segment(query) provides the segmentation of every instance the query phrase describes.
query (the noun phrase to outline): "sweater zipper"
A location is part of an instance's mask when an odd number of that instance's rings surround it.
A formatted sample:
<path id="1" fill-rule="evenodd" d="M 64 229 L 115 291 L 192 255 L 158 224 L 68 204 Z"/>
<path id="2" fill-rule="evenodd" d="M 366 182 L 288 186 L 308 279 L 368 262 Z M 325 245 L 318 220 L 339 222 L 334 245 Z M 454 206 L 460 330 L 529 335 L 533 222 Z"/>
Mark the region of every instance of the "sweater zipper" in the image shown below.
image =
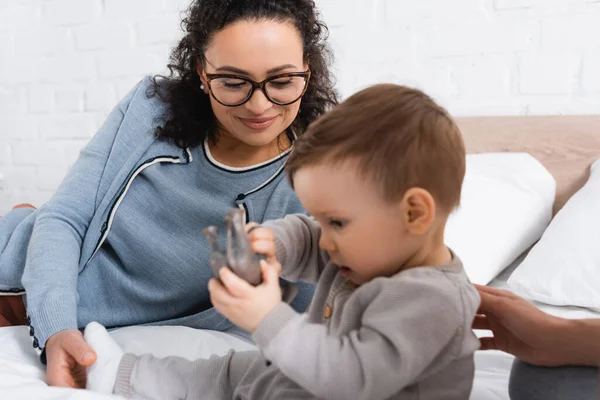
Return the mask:
<path id="1" fill-rule="evenodd" d="M 128 191 L 134 179 L 145 169 L 155 164 L 162 163 L 166 163 L 181 164 L 181 160 L 179 157 L 169 156 L 159 156 L 157 157 L 151 158 L 143 162 L 133 173 L 128 180 L 125 186 L 114 203 L 112 209 L 106 222 L 102 225 L 101 232 L 102 235 L 94 251 L 84 266 L 84 268 L 88 265 L 106 240 L 113 222 L 114 217 L 119 206 L 122 200 Z M 188 163 L 192 161 L 192 157 L 189 149 L 186 149 L 188 159 Z"/>
<path id="2" fill-rule="evenodd" d="M 276 171 L 271 177 L 255 188 L 247 192 L 239 194 L 236 198 L 236 200 L 241 202 L 237 206 L 245 211 L 244 218 L 244 224 L 248 223 L 249 219 L 249 211 L 244 201 L 246 197 L 260 190 L 275 180 L 283 171 L 285 167 L 286 162 L 284 162 Z"/>
<path id="3" fill-rule="evenodd" d="M 240 209 L 244 210 L 244 225 L 249 221 L 249 211 L 247 206 L 244 201 L 246 197 L 260 190 L 275 180 L 283 171 L 285 167 L 286 161 L 285 159 L 281 166 L 277 169 L 273 175 L 264 182 L 255 188 L 247 192 L 238 194 L 235 199 L 235 202 Z M 239 172 L 245 172 L 248 170 L 252 170 L 277 161 L 284 157 L 292 151 L 291 147 L 283 152 L 276 160 L 271 160 L 252 166 L 249 168 L 233 168 L 225 166 L 221 164 L 213 158 L 206 140 L 203 145 L 204 153 L 209 163 L 217 167 L 226 171 L 238 173 Z M 296 134 L 292 132 L 295 140 L 297 138 Z"/>

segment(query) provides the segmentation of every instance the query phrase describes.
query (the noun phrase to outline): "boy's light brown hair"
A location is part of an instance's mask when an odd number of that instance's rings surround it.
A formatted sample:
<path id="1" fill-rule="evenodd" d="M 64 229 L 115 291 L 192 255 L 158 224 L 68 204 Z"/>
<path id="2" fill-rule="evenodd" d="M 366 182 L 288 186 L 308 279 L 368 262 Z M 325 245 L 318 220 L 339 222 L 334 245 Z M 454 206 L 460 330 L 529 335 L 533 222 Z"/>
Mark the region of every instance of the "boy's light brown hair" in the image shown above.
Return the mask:
<path id="1" fill-rule="evenodd" d="M 294 148 L 287 162 L 288 175 L 292 184 L 294 172 L 303 167 L 319 164 L 341 165 L 344 161 L 355 160 L 364 179 L 375 184 L 385 200 L 392 202 L 399 201 L 407 190 L 413 187 L 423 188 L 432 195 L 441 211 L 451 212 L 460 202 L 462 184 L 465 173 L 465 146 L 459 129 L 446 110 L 437 104 L 427 95 L 419 90 L 392 84 L 380 84 L 365 89 L 353 95 L 309 126 L 308 130 L 294 143 Z"/>

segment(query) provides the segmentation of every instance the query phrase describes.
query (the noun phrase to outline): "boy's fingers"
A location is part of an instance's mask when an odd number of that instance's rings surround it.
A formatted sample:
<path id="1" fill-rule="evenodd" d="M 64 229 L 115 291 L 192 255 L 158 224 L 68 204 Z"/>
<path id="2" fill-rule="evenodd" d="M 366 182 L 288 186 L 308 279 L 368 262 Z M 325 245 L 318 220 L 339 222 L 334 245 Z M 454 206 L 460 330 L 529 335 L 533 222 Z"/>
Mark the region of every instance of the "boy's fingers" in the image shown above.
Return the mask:
<path id="1" fill-rule="evenodd" d="M 278 278 L 282 270 L 282 266 L 281 265 L 277 260 L 277 259 L 273 257 L 266 260 L 266 262 L 270 268 L 272 268 L 277 276 Z"/>
<path id="2" fill-rule="evenodd" d="M 247 233 L 250 240 L 260 240 L 260 239 L 273 241 L 274 240 L 274 236 L 273 232 L 269 229 L 265 228 L 261 226 L 255 226 L 257 227 L 252 227 Z"/>
<path id="3" fill-rule="evenodd" d="M 221 293 L 226 294 L 230 296 L 229 290 L 228 289 L 223 282 L 221 277 L 221 281 L 215 278 L 211 278 L 209 281 L 209 290 L 214 292 L 217 293 Z"/>
<path id="4" fill-rule="evenodd" d="M 228 268 L 224 267 L 219 271 L 219 275 L 222 282 L 225 287 L 233 297 L 241 297 L 245 296 L 248 292 L 252 290 L 252 286 L 247 282 L 236 275 Z"/>
<path id="5" fill-rule="evenodd" d="M 250 222 L 245 225 L 245 232 L 248 234 L 252 231 L 261 226 L 258 223 L 254 222 Z"/>
<path id="6" fill-rule="evenodd" d="M 217 279 L 213 278 L 211 278 L 208 283 L 208 287 L 210 291 L 214 291 L 219 290 L 223 288 L 223 286 Z"/>
<path id="7" fill-rule="evenodd" d="M 208 286 L 211 300 L 214 304 L 218 303 L 223 304 L 228 304 L 231 297 L 226 288 L 216 279 L 213 278 L 209 280 Z"/>
<path id="8" fill-rule="evenodd" d="M 276 267 L 268 263 L 264 260 L 261 260 L 260 263 L 264 283 L 268 285 L 273 283 L 275 281 L 278 285 L 279 283 L 279 275 Z"/>
<path id="9" fill-rule="evenodd" d="M 258 240 L 252 240 L 251 245 L 252 250 L 256 253 L 263 254 L 270 258 L 275 256 L 276 251 L 274 242 L 271 240 L 265 240 L 262 239 Z"/>

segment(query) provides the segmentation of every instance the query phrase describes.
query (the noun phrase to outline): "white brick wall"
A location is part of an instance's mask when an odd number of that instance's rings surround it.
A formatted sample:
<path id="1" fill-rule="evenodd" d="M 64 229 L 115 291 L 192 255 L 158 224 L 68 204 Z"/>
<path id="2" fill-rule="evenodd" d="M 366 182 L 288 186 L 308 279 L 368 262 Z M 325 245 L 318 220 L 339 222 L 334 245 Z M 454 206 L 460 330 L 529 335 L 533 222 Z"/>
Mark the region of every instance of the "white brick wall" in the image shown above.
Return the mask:
<path id="1" fill-rule="evenodd" d="M 426 90 L 457 115 L 561 114 L 599 113 L 600 106 L 600 1 L 594 0 L 316 0 L 329 27 L 336 55 L 336 73 L 340 91 L 346 96 L 372 83 L 389 81 L 417 86 Z M 41 204 L 49 198 L 78 154 L 79 150 L 96 131 L 113 105 L 145 74 L 164 72 L 169 49 L 179 37 L 179 17 L 189 0 L 0 0 L 0 215 L 19 202 Z"/>

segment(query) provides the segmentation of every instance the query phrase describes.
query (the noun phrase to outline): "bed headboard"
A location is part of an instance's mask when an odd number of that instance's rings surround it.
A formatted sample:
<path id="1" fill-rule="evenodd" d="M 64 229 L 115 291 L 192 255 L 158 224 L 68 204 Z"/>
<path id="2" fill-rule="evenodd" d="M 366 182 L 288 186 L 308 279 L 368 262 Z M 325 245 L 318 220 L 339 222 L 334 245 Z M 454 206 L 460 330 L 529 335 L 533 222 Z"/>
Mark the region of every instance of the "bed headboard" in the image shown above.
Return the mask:
<path id="1" fill-rule="evenodd" d="M 460 117 L 456 119 L 463 135 L 468 153 L 497 152 L 526 152 L 531 154 L 548 169 L 557 181 L 557 189 L 554 212 L 558 211 L 564 204 L 585 182 L 589 174 L 589 167 L 595 160 L 600 159 L 600 115 L 591 115 L 587 116 L 518 116 L 496 117 Z"/>

